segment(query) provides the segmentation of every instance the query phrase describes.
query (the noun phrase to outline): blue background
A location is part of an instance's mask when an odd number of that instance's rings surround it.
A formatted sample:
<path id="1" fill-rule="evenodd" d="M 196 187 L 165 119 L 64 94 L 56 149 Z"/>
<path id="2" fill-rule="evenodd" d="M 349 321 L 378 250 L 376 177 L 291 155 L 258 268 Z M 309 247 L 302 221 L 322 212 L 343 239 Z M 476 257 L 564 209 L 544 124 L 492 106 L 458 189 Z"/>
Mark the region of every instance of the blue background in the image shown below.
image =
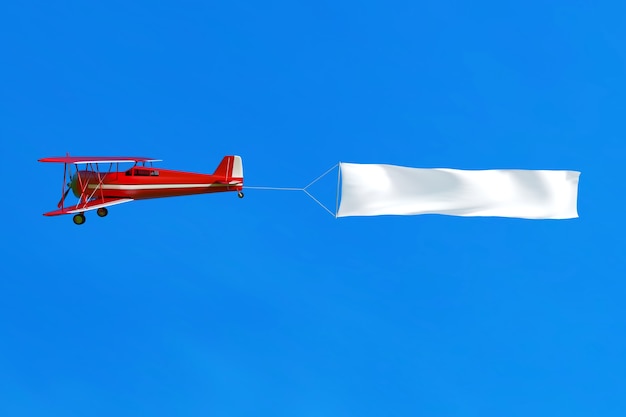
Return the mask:
<path id="1" fill-rule="evenodd" d="M 227 1 L 8 1 L 0 5 L 0 77 L 0 130 L 4 187 L 0 274 L 0 414 L 4 416 L 556 416 L 623 416 L 626 409 L 624 197 L 626 8 L 622 2 L 524 1 Z M 225 154 L 242 155 L 247 185 L 302 187 L 338 161 L 393 164 L 417 167 L 563 169 L 580 170 L 579 219 L 556 221 L 430 216 L 335 219 L 302 193 L 250 190 L 242 201 L 232 194 L 144 201 L 112 207 L 106 220 L 89 213 L 85 226 L 74 227 L 69 216 L 46 218 L 40 214 L 54 209 L 61 192 L 62 166 L 35 161 L 68 152 L 74 155 L 141 155 L 165 159 L 161 167 L 211 173 Z M 334 207 L 336 174 L 332 172 L 310 190 L 324 203 Z"/>

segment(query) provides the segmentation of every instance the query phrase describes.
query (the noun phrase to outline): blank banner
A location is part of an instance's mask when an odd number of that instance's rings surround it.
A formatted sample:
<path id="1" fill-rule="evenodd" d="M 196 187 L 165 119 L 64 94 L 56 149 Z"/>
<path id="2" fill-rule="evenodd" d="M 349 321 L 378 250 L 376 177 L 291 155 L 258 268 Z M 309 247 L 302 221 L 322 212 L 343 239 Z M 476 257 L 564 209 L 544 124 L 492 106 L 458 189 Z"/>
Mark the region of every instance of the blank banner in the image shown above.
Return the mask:
<path id="1" fill-rule="evenodd" d="M 412 168 L 391 165 L 340 163 L 342 181 L 341 203 L 336 217 L 361 216 L 437 214 L 460 216 L 489 216 L 534 219 L 565 219 L 578 217 L 577 208 L 578 185 L 580 172 L 557 170 L 469 170 Z"/>

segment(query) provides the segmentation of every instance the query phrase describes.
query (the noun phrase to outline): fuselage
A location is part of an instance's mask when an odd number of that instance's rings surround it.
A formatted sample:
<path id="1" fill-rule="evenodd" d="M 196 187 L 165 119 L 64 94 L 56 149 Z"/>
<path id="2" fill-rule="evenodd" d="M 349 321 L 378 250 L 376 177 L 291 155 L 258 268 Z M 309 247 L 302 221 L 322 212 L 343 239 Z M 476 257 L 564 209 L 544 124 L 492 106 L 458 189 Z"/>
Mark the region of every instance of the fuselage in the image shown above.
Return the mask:
<path id="1" fill-rule="evenodd" d="M 139 166 L 135 166 L 129 170 L 119 172 L 99 173 L 89 170 L 82 170 L 73 175 L 70 186 L 76 196 L 90 197 L 146 199 L 232 191 L 241 191 L 243 187 L 243 178 L 227 178 L 220 176 Z"/>

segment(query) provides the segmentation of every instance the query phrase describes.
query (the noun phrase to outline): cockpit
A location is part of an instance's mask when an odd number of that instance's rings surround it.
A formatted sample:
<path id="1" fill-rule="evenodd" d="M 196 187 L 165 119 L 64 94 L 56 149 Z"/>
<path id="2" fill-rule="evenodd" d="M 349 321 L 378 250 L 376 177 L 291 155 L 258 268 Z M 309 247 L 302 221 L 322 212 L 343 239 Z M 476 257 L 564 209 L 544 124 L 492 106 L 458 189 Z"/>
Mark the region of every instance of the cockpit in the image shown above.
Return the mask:
<path id="1" fill-rule="evenodd" d="M 143 168 L 133 167 L 125 172 L 126 177 L 127 176 L 157 176 L 159 175 L 159 171 L 155 169 Z"/>

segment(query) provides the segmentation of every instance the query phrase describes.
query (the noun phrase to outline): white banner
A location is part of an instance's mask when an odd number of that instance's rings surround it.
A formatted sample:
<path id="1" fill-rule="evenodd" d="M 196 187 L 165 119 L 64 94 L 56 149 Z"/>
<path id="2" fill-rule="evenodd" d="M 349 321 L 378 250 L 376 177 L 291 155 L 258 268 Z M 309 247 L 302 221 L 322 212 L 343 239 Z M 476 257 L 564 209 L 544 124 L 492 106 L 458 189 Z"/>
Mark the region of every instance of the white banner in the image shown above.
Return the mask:
<path id="1" fill-rule="evenodd" d="M 336 217 L 359 216 L 436 214 L 462 216 L 490 216 L 535 219 L 565 219 L 578 217 L 577 208 L 578 183 L 580 172 L 551 170 L 471 170 L 410 168 L 391 165 L 340 163 L 342 181 L 341 203 Z"/>

